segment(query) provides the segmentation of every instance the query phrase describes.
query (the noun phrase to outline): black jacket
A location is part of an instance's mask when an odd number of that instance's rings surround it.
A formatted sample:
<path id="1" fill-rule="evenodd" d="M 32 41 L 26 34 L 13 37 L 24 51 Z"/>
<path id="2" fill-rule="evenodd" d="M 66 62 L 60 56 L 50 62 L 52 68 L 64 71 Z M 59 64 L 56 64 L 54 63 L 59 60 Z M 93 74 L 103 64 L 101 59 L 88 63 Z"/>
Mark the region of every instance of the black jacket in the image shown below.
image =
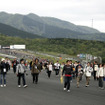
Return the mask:
<path id="1" fill-rule="evenodd" d="M 18 63 L 17 60 L 14 60 L 12 63 L 13 67 L 16 67 Z"/>
<path id="2" fill-rule="evenodd" d="M 0 65 L 0 73 L 2 74 L 6 74 L 7 71 L 4 72 L 4 69 L 6 69 L 6 63 L 5 62 L 1 62 Z"/>
<path id="3" fill-rule="evenodd" d="M 71 65 L 65 65 L 63 69 L 62 76 L 63 74 L 67 75 L 71 75 L 73 71 L 73 69 Z"/>

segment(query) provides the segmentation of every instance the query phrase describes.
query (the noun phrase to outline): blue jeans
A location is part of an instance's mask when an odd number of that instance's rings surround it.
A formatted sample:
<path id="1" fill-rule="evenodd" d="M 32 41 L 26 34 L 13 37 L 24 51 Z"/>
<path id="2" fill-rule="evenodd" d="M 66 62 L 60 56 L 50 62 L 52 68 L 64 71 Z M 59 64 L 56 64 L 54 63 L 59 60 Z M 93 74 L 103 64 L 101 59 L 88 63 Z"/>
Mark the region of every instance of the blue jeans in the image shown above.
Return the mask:
<path id="1" fill-rule="evenodd" d="M 2 86 L 2 82 L 4 79 L 4 84 L 6 84 L 6 74 L 1 74 L 0 76 L 1 78 L 0 83 Z"/>

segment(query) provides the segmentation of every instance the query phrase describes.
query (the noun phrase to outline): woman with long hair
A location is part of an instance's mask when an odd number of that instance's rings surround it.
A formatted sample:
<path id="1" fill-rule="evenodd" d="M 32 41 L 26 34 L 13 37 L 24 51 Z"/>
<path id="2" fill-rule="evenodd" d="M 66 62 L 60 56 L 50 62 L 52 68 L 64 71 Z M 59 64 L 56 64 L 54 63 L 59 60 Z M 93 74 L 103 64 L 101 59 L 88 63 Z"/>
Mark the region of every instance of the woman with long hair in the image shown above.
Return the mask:
<path id="1" fill-rule="evenodd" d="M 38 81 L 39 74 L 41 71 L 41 66 L 39 62 L 39 59 L 36 58 L 34 64 L 32 66 L 32 70 L 31 70 L 33 78 L 33 83 L 36 83 L 37 85 Z"/>

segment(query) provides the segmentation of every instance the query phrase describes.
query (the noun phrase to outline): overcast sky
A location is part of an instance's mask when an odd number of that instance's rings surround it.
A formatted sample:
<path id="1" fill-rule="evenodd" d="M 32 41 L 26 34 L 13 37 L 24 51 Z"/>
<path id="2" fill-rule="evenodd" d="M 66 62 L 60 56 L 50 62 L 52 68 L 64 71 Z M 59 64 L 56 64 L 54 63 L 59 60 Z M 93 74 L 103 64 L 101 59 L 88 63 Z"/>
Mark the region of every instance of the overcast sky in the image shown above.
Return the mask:
<path id="1" fill-rule="evenodd" d="M 0 12 L 3 11 L 10 13 L 18 13 L 23 14 L 34 13 L 40 16 L 56 17 L 57 18 L 71 22 L 77 25 L 83 25 L 87 26 L 92 27 L 92 18 L 93 20 L 93 28 L 95 28 L 103 32 L 105 32 L 105 0 L 1 0 L 0 3 Z"/>

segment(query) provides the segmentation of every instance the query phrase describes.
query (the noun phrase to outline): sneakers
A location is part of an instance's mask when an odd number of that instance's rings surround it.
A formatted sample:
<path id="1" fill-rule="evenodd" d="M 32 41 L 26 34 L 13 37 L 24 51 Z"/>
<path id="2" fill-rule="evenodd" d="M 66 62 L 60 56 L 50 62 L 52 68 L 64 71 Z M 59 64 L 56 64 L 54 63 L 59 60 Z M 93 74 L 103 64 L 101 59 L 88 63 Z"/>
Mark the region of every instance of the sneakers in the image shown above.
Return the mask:
<path id="1" fill-rule="evenodd" d="M 70 92 L 70 90 L 67 90 L 67 92 Z"/>
<path id="2" fill-rule="evenodd" d="M 4 84 L 4 87 L 6 87 L 6 84 Z"/>
<path id="3" fill-rule="evenodd" d="M 3 87 L 3 85 L 0 86 Z"/>
<path id="4" fill-rule="evenodd" d="M 89 85 L 84 86 L 87 87 L 89 87 Z"/>
<path id="5" fill-rule="evenodd" d="M 104 90 L 104 87 L 101 87 L 101 90 Z"/>
<path id="6" fill-rule="evenodd" d="M 18 85 L 18 88 L 22 87 L 20 86 L 22 85 Z"/>
<path id="7" fill-rule="evenodd" d="M 65 91 L 66 89 L 67 88 L 62 89 Z"/>
<path id="8" fill-rule="evenodd" d="M 22 86 L 25 88 L 28 86 L 26 85 Z"/>
<path id="9" fill-rule="evenodd" d="M 18 88 L 21 88 L 21 85 L 18 85 Z M 25 88 L 28 86 L 26 85 L 22 86 Z"/>
<path id="10" fill-rule="evenodd" d="M 2 84 L 1 87 L 5 87 L 8 85 L 4 84 L 4 86 Z"/>
<path id="11" fill-rule="evenodd" d="M 70 90 L 65 89 L 67 88 L 62 89 L 65 91 L 67 90 L 67 92 L 70 92 Z"/>

